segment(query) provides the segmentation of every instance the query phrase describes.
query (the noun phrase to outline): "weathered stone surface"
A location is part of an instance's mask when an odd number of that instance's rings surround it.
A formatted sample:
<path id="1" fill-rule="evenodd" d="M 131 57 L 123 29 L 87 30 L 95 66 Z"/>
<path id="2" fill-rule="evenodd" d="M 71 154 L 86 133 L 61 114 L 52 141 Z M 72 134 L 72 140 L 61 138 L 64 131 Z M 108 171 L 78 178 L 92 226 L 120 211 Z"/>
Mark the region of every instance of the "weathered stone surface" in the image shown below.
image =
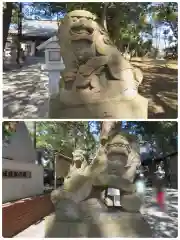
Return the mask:
<path id="1" fill-rule="evenodd" d="M 135 192 L 135 184 L 131 183 L 130 184 L 128 180 L 121 179 L 123 178 L 121 176 L 106 174 L 100 174 L 100 175 L 93 183 L 94 186 L 103 186 L 101 185 L 107 186 L 107 184 L 109 188 L 112 188 L 121 189 L 125 191 L 130 193 Z"/>
<path id="2" fill-rule="evenodd" d="M 103 127 L 104 131 L 101 137 L 105 140 L 99 147 L 94 158 L 90 161 L 85 158 L 85 152 L 77 150 L 73 153 L 73 159 L 68 174 L 64 180 L 64 185 L 58 189 L 54 190 L 51 195 L 55 208 L 55 214 L 47 218 L 46 237 L 119 237 L 151 237 L 151 231 L 148 225 L 141 216 L 139 212 L 143 199 L 137 194 L 134 180 L 136 172 L 136 167 L 140 165 L 140 160 L 138 146 L 135 138 L 125 133 L 120 133 L 118 128 L 113 128 L 114 124 L 111 126 Z M 103 191 L 109 187 L 115 188 L 120 190 L 120 204 L 122 209 L 115 212 L 110 211 L 103 202 L 105 197 L 102 196 Z M 113 205 L 113 201 L 109 204 Z M 62 232 L 66 225 L 66 229 Z"/>
<path id="3" fill-rule="evenodd" d="M 147 118 L 147 100 L 138 94 L 138 85 L 142 82 L 143 76 L 141 70 L 133 67 L 130 62 L 125 59 L 110 39 L 108 34 L 109 33 L 98 24 L 97 17 L 88 11 L 81 10 L 77 10 L 67 14 L 62 22 L 61 22 L 59 30 L 59 40 L 61 48 L 61 54 L 65 65 L 65 69 L 62 73 L 62 79 L 64 82 L 65 89 L 61 89 L 59 99 L 50 102 L 50 111 L 49 116 L 52 118 L 113 118 L 129 119 Z"/>
<path id="4" fill-rule="evenodd" d="M 105 171 L 99 174 L 98 178 L 94 180 L 93 185 L 99 186 L 102 185 L 106 185 L 106 186 L 122 190 L 128 193 L 132 193 L 136 191 L 136 186 L 135 188 L 134 180 L 136 172 L 136 168 L 140 165 L 140 160 L 137 143 L 136 138 L 131 137 L 122 133 L 113 133 L 114 135 L 108 137 L 112 140 L 107 141 L 107 147 L 106 145 L 107 153 L 108 163 L 107 167 Z"/>
<path id="5" fill-rule="evenodd" d="M 75 222 L 71 221 L 61 221 L 55 220 L 55 215 L 53 216 L 47 217 L 46 221 L 47 225 L 53 226 L 49 232 L 47 226 L 46 228 L 46 237 L 50 238 L 54 237 L 58 238 L 67 237 L 91 237 L 89 238 L 96 237 L 108 237 L 106 238 L 115 237 L 134 237 L 138 238 L 142 237 L 147 238 L 152 238 L 152 232 L 149 226 L 140 213 L 131 213 L 123 212 L 119 210 L 113 211 L 106 208 L 98 208 L 98 206 L 92 204 L 91 206 L 86 206 L 86 211 L 83 221 L 79 222 L 79 221 Z M 89 212 L 89 219 L 87 215 L 88 210 Z"/>
<path id="6" fill-rule="evenodd" d="M 124 209 L 129 212 L 138 212 L 140 210 L 143 200 L 141 197 L 136 195 L 136 193 L 132 194 L 126 194 L 128 193 L 121 195 L 120 198 L 121 205 L 123 208 Z"/>
<path id="7" fill-rule="evenodd" d="M 67 199 L 61 199 L 61 200 L 56 206 L 55 212 L 56 216 L 56 221 L 80 221 L 81 219 L 81 211 L 78 204 L 77 205 L 74 201 Z"/>
<path id="8" fill-rule="evenodd" d="M 10 139 L 10 144 L 4 145 L 2 149 L 2 157 L 6 159 L 12 159 L 15 161 L 25 163 L 23 162 L 30 163 L 34 163 L 34 162 L 36 158 L 36 152 L 33 146 L 33 143 L 31 138 L 27 127 L 25 123 L 21 121 L 19 122 L 18 122 L 16 126 L 16 130 L 12 135 Z M 23 149 L 22 147 L 23 144 Z"/>
<path id="9" fill-rule="evenodd" d="M 126 118 L 133 119 L 147 119 L 147 113 L 148 103 L 146 99 L 138 94 L 134 99 L 130 100 L 122 100 L 117 97 L 106 97 L 104 98 L 99 96 L 99 97 L 93 99 L 93 95 L 94 94 L 90 93 L 91 100 L 89 99 L 79 100 L 76 96 L 73 100 L 72 93 L 62 92 L 60 96 L 64 95 L 67 100 L 62 102 L 59 96 L 53 99 L 50 99 L 49 106 L 49 117 L 53 119 L 61 119 L 65 118 L 72 119 L 86 119 L 93 118 L 100 119 L 104 118 L 109 119 L 128 119 Z M 77 97 L 80 97 L 77 95 L 76 93 Z"/>
<path id="10" fill-rule="evenodd" d="M 64 238 L 68 237 L 69 233 L 69 229 L 66 221 L 58 221 L 56 220 L 56 216 L 57 215 L 53 214 L 50 216 L 46 217 L 45 222 L 45 238 Z"/>

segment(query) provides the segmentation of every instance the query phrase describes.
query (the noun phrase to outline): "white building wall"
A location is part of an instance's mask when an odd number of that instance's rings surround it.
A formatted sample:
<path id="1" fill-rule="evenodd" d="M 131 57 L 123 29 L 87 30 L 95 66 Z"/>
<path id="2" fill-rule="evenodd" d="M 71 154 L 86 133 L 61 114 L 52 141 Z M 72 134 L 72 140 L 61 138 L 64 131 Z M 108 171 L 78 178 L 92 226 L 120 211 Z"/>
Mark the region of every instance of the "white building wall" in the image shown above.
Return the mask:
<path id="1" fill-rule="evenodd" d="M 42 194 L 44 190 L 43 173 L 43 167 L 35 164 L 27 163 L 15 162 L 12 160 L 3 159 L 2 164 L 2 169 L 4 170 L 6 169 L 14 171 L 30 171 L 31 173 L 31 178 L 2 178 L 2 203 L 6 202 L 19 199 L 28 197 L 40 194 Z"/>

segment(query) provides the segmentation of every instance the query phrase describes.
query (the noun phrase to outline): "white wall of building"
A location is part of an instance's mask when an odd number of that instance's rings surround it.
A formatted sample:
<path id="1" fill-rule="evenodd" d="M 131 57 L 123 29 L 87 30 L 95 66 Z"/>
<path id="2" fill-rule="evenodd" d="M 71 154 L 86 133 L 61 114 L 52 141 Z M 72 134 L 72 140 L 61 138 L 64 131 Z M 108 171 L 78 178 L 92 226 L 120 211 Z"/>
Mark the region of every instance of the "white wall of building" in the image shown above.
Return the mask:
<path id="1" fill-rule="evenodd" d="M 16 162 L 12 160 L 3 159 L 2 164 L 2 170 L 6 169 L 14 171 L 30 171 L 31 173 L 31 178 L 2 178 L 2 203 L 6 202 L 19 199 L 28 197 L 40 194 L 42 194 L 44 190 L 43 175 L 43 167 L 35 164 L 27 163 Z"/>

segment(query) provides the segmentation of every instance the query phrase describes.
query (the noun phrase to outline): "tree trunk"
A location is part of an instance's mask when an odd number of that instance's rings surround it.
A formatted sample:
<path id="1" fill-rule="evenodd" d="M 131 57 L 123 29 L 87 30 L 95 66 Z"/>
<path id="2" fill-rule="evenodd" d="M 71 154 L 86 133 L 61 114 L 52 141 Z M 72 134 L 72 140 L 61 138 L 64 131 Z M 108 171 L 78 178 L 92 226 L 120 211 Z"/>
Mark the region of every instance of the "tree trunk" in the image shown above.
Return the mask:
<path id="1" fill-rule="evenodd" d="M 106 31 L 108 31 L 107 26 L 107 8 L 109 4 L 110 3 L 106 2 L 105 1 L 103 9 L 102 18 L 101 16 L 102 25 Z"/>
<path id="2" fill-rule="evenodd" d="M 3 11 L 3 49 L 4 51 L 8 35 L 10 23 L 11 23 L 12 12 L 13 8 L 13 3 L 11 2 L 6 2 L 6 7 Z"/>
<path id="3" fill-rule="evenodd" d="M 17 64 L 21 65 L 20 64 L 20 59 L 21 55 L 20 57 L 21 48 L 21 44 L 22 28 L 22 4 L 20 1 L 19 5 L 18 16 L 18 34 L 17 49 Z"/>
<path id="4" fill-rule="evenodd" d="M 39 150 L 35 153 L 37 153 L 37 159 L 38 165 L 42 165 L 42 152 L 43 151 Z"/>
<path id="5" fill-rule="evenodd" d="M 175 38 L 178 39 L 178 28 L 176 23 L 173 24 L 171 21 L 168 21 L 170 27 L 172 31 Z M 178 21 L 177 20 L 177 22 L 178 22 Z"/>

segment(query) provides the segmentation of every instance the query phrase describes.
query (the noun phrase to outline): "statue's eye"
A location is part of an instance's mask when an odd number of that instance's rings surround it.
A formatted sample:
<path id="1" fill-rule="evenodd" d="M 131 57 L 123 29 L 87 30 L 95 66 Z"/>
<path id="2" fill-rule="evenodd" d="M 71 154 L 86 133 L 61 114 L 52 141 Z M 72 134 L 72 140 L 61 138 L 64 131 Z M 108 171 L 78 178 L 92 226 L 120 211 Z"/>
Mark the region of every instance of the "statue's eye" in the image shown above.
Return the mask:
<path id="1" fill-rule="evenodd" d="M 75 22 L 79 19 L 76 17 L 72 17 L 72 21 Z"/>

